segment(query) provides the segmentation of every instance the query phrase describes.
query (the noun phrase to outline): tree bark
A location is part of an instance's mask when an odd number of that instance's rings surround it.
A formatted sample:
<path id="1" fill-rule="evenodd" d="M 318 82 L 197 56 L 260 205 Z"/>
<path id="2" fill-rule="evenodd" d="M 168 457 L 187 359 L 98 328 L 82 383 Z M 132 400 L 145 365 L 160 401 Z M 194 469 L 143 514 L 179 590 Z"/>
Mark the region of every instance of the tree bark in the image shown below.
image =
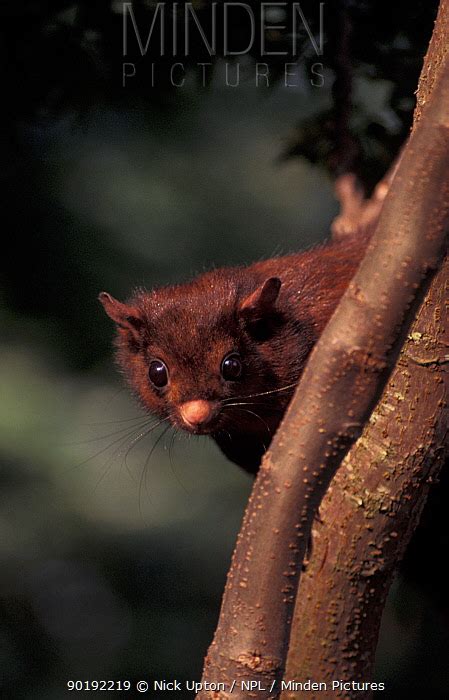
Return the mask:
<path id="1" fill-rule="evenodd" d="M 392 578 L 418 522 L 431 484 L 438 479 L 439 470 L 449 453 L 449 324 L 447 304 L 449 277 L 449 262 L 447 259 L 433 282 L 408 336 L 388 385 L 363 434 L 346 458 L 337 473 L 320 507 L 320 522 L 316 522 L 313 531 L 313 555 L 301 579 L 296 604 L 285 679 L 322 680 L 331 688 L 334 680 L 365 682 L 371 679 L 382 611 Z M 367 698 L 372 694 L 342 687 L 326 693 L 285 692 L 284 698 Z"/>
<path id="2" fill-rule="evenodd" d="M 438 81 L 425 115 L 408 142 L 381 213 L 380 220 L 364 261 L 312 354 L 286 416 L 261 467 L 247 509 L 228 578 L 217 630 L 206 660 L 203 682 L 222 683 L 224 688 L 200 691 L 198 698 L 228 698 L 232 687 L 234 698 L 275 698 L 279 696 L 279 682 L 283 674 L 293 608 L 301 567 L 317 508 L 341 460 L 360 433 L 374 406 L 387 377 L 387 371 L 394 362 L 398 336 L 406 321 L 411 322 L 410 308 L 426 274 L 436 266 L 444 244 L 449 208 L 449 65 Z M 259 681 L 264 689 L 251 694 L 241 682 Z"/>
<path id="3" fill-rule="evenodd" d="M 439 470 L 448 456 L 449 396 L 449 324 L 447 303 L 449 284 L 449 263 L 447 259 L 433 281 L 405 343 L 398 362 L 382 397 L 360 439 L 352 449 L 334 479 L 320 507 L 321 522 L 315 526 L 313 556 L 299 586 L 289 650 L 286 678 L 320 679 L 330 686 L 336 678 L 358 682 L 369 681 L 372 673 L 382 611 L 392 579 L 417 524 L 431 484 L 438 479 Z M 424 115 L 437 79 L 444 69 L 449 45 L 449 1 L 441 2 L 434 32 L 420 78 L 414 124 L 414 129 Z M 341 688 L 329 693 L 328 697 L 370 697 L 371 693 Z M 285 698 L 300 698 L 305 695 L 299 691 L 283 693 Z M 358 202 L 353 197 L 352 218 Z"/>

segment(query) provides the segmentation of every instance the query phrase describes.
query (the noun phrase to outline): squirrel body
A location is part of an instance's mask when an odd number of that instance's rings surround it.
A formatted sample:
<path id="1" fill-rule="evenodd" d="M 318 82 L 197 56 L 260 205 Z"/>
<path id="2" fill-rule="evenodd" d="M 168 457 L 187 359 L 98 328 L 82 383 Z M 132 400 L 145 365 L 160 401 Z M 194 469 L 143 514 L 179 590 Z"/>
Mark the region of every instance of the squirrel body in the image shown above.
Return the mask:
<path id="1" fill-rule="evenodd" d="M 107 313 L 117 323 L 116 352 L 117 362 L 129 385 L 147 410 L 169 420 L 175 426 L 196 434 L 209 434 L 228 458 L 252 473 L 256 472 L 289 403 L 308 356 L 352 278 L 364 253 L 366 241 L 352 238 L 318 246 L 304 252 L 265 260 L 246 267 L 219 268 L 200 275 L 189 282 L 148 291 L 139 289 L 127 303 L 119 302 L 104 291 L 99 297 Z"/>

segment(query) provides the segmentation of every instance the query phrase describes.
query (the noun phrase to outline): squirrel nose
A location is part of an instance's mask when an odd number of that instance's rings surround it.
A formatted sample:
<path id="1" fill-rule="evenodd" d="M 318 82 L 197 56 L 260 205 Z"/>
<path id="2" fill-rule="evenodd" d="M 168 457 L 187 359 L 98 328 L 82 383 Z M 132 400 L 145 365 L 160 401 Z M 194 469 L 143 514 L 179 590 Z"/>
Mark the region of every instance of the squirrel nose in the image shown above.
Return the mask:
<path id="1" fill-rule="evenodd" d="M 198 427 L 209 422 L 213 416 L 215 412 L 213 404 L 211 402 L 204 400 L 194 400 L 183 403 L 179 408 L 181 416 L 185 423 L 191 427 Z"/>

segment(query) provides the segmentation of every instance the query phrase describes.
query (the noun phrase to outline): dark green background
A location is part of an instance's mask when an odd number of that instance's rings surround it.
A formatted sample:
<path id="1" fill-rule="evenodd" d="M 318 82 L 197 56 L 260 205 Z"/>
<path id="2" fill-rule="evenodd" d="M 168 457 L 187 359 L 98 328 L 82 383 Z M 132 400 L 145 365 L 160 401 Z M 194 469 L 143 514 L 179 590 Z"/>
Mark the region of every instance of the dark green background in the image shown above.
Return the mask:
<path id="1" fill-rule="evenodd" d="M 186 88 L 151 90 L 143 77 L 127 91 L 120 86 L 120 19 L 109 3 L 2 3 L 3 51 L 2 173 L 3 229 L 0 310 L 0 674 L 5 698 L 64 698 L 67 679 L 197 679 L 215 625 L 227 568 L 251 481 L 207 441 L 166 434 L 151 454 L 156 437 L 146 438 L 126 454 L 141 414 L 122 386 L 112 362 L 112 328 L 95 297 L 104 289 L 123 299 L 137 285 L 151 286 L 185 279 L 214 265 L 242 263 L 294 250 L 324 239 L 338 207 L 333 199 L 329 160 L 332 144 L 324 138 L 333 108 L 333 22 L 327 23 L 326 86 L 320 90 L 284 88 L 281 79 L 268 90 L 254 87 L 252 62 L 248 62 L 240 88 L 225 88 L 220 62 L 208 88 L 198 87 L 193 66 Z M 414 88 L 435 12 L 435 3 L 363 4 L 344 3 L 354 15 L 355 82 L 353 131 L 361 141 L 360 171 L 367 183 L 386 167 L 409 124 Z M 384 698 L 448 696 L 448 614 L 437 552 L 447 545 L 445 514 L 436 494 L 425 519 L 430 530 L 421 530 L 402 575 L 394 586 L 383 621 L 377 677 L 388 685 Z M 309 156 L 284 159 L 284 153 Z"/>

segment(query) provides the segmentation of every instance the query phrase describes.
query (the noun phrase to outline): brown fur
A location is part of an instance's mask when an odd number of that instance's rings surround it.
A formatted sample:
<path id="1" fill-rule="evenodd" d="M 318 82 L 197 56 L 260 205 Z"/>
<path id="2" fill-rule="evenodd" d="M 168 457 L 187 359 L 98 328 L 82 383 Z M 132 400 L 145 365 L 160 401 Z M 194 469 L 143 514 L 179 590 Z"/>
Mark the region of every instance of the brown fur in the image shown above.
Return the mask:
<path id="1" fill-rule="evenodd" d="M 146 409 L 162 417 L 169 417 L 174 425 L 187 429 L 179 414 L 179 407 L 189 401 L 205 400 L 215 407 L 213 420 L 191 432 L 210 434 L 228 458 L 254 473 L 287 407 L 308 355 L 334 310 L 356 269 L 365 249 L 365 242 L 352 239 L 315 248 L 301 253 L 259 262 L 247 267 L 224 268 L 205 273 L 185 284 L 138 292 L 126 305 L 103 293 L 100 298 L 107 312 L 118 325 L 117 361 L 128 382 Z M 232 351 L 239 352 L 243 365 L 242 375 L 237 381 L 227 382 L 221 377 L 220 369 L 223 358 Z M 154 388 L 148 378 L 148 366 L 153 359 L 161 359 L 168 368 L 170 380 L 168 386 L 160 390 Z"/>

